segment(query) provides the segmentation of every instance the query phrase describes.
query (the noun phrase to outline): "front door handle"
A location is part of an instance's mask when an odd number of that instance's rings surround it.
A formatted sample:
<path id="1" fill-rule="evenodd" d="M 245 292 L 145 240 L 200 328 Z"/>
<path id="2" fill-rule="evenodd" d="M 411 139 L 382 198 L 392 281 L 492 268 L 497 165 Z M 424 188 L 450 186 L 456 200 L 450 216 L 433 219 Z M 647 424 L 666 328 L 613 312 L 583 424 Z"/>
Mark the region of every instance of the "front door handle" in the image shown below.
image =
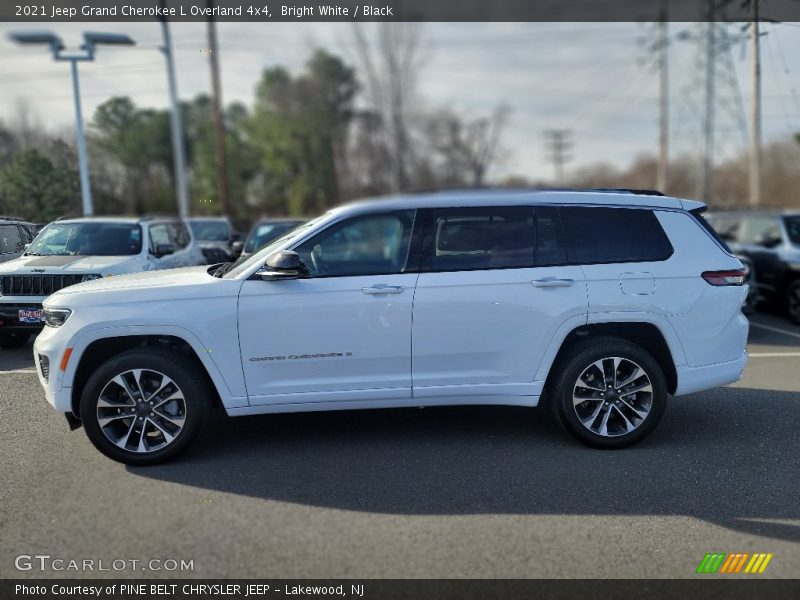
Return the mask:
<path id="1" fill-rule="evenodd" d="M 531 282 L 534 287 L 545 288 L 564 287 L 568 287 L 574 284 L 574 279 L 561 278 L 547 277 L 546 278 L 538 279 Z"/>
<path id="2" fill-rule="evenodd" d="M 392 294 L 400 294 L 404 290 L 404 286 L 380 285 L 376 285 L 369 287 L 363 287 L 362 292 L 369 295 Z"/>

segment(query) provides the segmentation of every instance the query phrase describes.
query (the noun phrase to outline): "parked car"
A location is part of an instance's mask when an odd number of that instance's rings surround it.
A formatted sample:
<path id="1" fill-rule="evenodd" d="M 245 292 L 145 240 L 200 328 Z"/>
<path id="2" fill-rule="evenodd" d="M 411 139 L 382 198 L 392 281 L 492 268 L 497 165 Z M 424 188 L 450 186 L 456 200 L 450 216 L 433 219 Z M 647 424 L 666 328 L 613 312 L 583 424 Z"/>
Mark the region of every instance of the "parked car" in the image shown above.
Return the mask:
<path id="1" fill-rule="evenodd" d="M 758 288 L 756 284 L 755 269 L 750 259 L 743 255 L 739 254 L 734 254 L 742 263 L 745 273 L 745 279 L 744 283 L 748 286 L 748 291 L 745 302 L 742 307 L 742 311 L 745 315 L 750 316 L 755 313 L 759 299 Z"/>
<path id="2" fill-rule="evenodd" d="M 215 264 L 232 261 L 238 257 L 242 250 L 241 236 L 234 231 L 228 219 L 224 217 L 193 217 L 186 220 L 199 244 L 207 264 Z"/>
<path id="3" fill-rule="evenodd" d="M 253 227 L 247 237 L 241 255 L 243 257 L 248 256 L 259 249 L 304 223 L 308 219 L 274 218 L 265 218 L 258 221 Z"/>
<path id="4" fill-rule="evenodd" d="M 0 216 L 0 264 L 18 257 L 22 254 L 25 248 L 33 239 L 38 231 L 35 224 L 14 217 Z"/>
<path id="5" fill-rule="evenodd" d="M 60 220 L 47 225 L 36 237 L 25 252 L 18 258 L 0 264 L 0 348 L 18 347 L 24 345 L 32 334 L 41 330 L 45 322 L 41 304 L 48 295 L 68 286 L 95 279 L 129 273 L 201 264 L 206 261 L 185 224 L 174 218 L 139 219 L 135 218 L 81 218 Z"/>
<path id="6" fill-rule="evenodd" d="M 572 436 L 594 447 L 618 448 L 640 441 L 656 427 L 670 395 L 683 395 L 738 381 L 746 362 L 747 319 L 740 310 L 746 294 L 743 266 L 696 217 L 704 204 L 657 195 L 616 192 L 518 192 L 485 190 L 405 196 L 357 203 L 334 209 L 265 247 L 238 264 L 126 276 L 63 289 L 44 301 L 47 326 L 34 343 L 34 358 L 47 401 L 75 426 L 82 424 L 91 442 L 105 455 L 128 464 L 151 464 L 177 456 L 194 440 L 212 404 L 221 406 L 232 416 L 283 412 L 471 404 L 534 406 L 545 401 Z"/>
<path id="7" fill-rule="evenodd" d="M 755 211 L 741 210 L 716 212 L 708 215 L 708 219 L 734 252 L 749 259 L 754 268 L 759 297 L 778 304 L 793 323 L 800 324 L 800 212 L 780 211 Z"/>

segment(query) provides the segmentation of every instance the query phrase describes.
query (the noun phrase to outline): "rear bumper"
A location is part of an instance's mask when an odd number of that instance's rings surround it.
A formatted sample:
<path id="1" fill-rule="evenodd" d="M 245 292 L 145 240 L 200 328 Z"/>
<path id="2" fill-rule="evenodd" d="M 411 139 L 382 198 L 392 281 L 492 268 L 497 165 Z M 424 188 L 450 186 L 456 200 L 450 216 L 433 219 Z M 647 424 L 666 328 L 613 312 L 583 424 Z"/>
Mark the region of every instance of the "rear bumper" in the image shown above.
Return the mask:
<path id="1" fill-rule="evenodd" d="M 677 367 L 677 388 L 674 395 L 678 396 L 714 388 L 739 381 L 748 359 L 746 350 L 741 357 L 736 360 L 699 367 Z"/>

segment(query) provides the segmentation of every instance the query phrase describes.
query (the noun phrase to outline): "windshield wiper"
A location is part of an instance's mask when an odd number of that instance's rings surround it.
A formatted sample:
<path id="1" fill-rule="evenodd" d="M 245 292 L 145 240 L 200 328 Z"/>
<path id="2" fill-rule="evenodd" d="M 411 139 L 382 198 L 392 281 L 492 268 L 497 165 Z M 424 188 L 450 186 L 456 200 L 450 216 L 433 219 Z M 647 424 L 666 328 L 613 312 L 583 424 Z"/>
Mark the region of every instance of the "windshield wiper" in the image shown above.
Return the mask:
<path id="1" fill-rule="evenodd" d="M 234 266 L 233 263 L 225 263 L 215 269 L 212 275 L 216 277 L 220 278 L 226 273 Z"/>

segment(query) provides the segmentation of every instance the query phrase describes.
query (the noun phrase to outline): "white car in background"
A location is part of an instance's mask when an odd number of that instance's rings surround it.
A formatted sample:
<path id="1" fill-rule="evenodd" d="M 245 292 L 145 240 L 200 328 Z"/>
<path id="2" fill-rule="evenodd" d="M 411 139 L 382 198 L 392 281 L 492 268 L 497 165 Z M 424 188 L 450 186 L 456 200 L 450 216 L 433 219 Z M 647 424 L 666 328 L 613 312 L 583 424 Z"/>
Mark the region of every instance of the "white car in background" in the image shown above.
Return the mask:
<path id="1" fill-rule="evenodd" d="M 36 237 L 21 257 L 0 264 L 0 348 L 20 347 L 44 326 L 42 303 L 47 296 L 68 286 L 104 277 L 163 269 L 204 264 L 205 260 L 188 227 L 178 218 L 129 218 L 99 217 L 59 220 L 47 225 Z"/>

